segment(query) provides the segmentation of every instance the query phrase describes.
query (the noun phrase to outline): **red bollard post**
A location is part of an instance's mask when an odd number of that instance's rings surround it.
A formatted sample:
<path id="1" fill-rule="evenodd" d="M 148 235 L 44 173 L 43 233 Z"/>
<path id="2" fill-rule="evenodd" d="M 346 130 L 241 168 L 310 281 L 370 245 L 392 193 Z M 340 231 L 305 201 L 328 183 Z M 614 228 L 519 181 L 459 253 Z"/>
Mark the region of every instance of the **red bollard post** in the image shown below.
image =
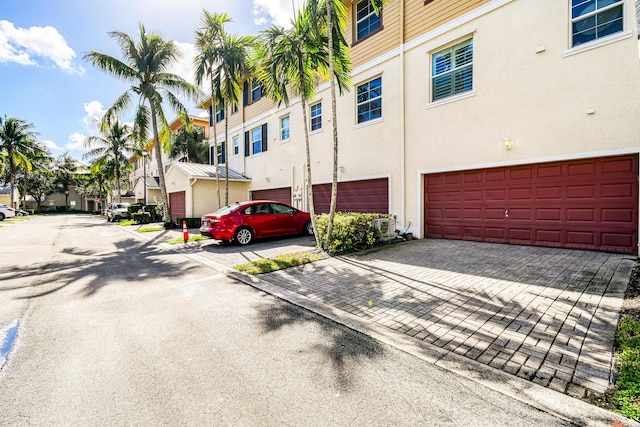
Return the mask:
<path id="1" fill-rule="evenodd" d="M 185 244 L 188 242 L 189 238 L 188 230 L 187 228 L 186 221 L 183 221 L 183 239 Z"/>

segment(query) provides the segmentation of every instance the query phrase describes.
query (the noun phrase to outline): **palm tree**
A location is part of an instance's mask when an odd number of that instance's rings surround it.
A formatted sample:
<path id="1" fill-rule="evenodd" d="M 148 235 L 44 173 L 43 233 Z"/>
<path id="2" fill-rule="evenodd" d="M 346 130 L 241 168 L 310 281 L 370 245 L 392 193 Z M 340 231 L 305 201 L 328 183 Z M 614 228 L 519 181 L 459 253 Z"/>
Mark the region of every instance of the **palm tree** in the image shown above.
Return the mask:
<path id="1" fill-rule="evenodd" d="M 337 73 L 345 73 L 344 77 L 347 78 L 350 72 L 350 64 L 348 60 L 344 61 L 346 57 L 348 46 L 345 36 L 346 24 L 346 10 L 342 1 L 326 0 L 326 23 L 328 42 L 328 51 L 330 72 L 330 76 L 337 75 L 335 67 L 339 67 Z M 327 230 L 327 234 L 325 242 L 328 246 L 332 234 L 337 201 L 338 147 L 337 114 L 336 103 L 336 91 L 334 78 L 331 78 L 330 87 L 333 136 L 333 161 L 332 190 Z M 378 14 L 383 6 L 389 0 L 370 0 L 375 13 Z"/>
<path id="2" fill-rule="evenodd" d="M 223 100 L 223 106 L 225 126 L 225 150 L 224 157 L 229 160 L 229 146 L 228 139 L 229 133 L 228 129 L 229 117 L 229 112 L 232 105 L 238 105 L 241 91 L 240 87 L 242 82 L 251 75 L 252 69 L 250 61 L 250 50 L 255 46 L 255 37 L 247 36 L 229 35 L 225 34 L 219 47 L 219 61 L 218 74 L 220 79 L 221 93 Z M 229 170 L 227 161 L 227 167 L 225 167 L 225 205 L 229 205 Z"/>
<path id="3" fill-rule="evenodd" d="M 186 156 L 188 162 L 195 163 L 208 163 L 209 146 L 204 135 L 204 131 L 202 127 L 194 127 L 190 131 L 185 127 L 180 128 L 175 134 L 172 145 L 171 146 L 170 157 L 174 159 Z"/>
<path id="4" fill-rule="evenodd" d="M 172 91 L 176 91 L 195 99 L 200 91 L 180 76 L 167 72 L 168 67 L 174 63 L 178 56 L 177 47 L 170 41 L 166 41 L 156 34 L 148 34 L 143 25 L 139 24 L 139 39 L 137 43 L 126 33 L 118 31 L 108 33 L 120 45 L 123 61 L 95 50 L 85 54 L 84 58 L 103 71 L 131 84 L 130 88 L 118 98 L 105 114 L 103 122 L 110 123 L 113 117 L 120 115 L 132 105 L 132 94 L 140 98 L 136 108 L 133 128 L 134 140 L 141 141 L 147 139 L 149 127 L 153 136 L 165 221 L 167 223 L 171 222 L 168 197 L 162 160 L 162 150 L 159 127 L 162 128 L 163 141 L 167 146 L 170 132 L 168 124 L 163 108 L 163 103 L 167 104 L 185 124 L 190 123 L 187 109 Z"/>
<path id="5" fill-rule="evenodd" d="M 212 14 L 204 10 L 201 21 L 202 27 L 195 32 L 196 39 L 195 44 L 197 54 L 195 58 L 195 81 L 198 85 L 202 84 L 205 77 L 208 77 L 210 86 L 211 106 L 212 111 L 210 116 L 213 129 L 214 153 L 214 163 L 216 178 L 216 188 L 218 207 L 221 207 L 218 154 L 217 128 L 215 119 L 218 106 L 223 102 L 220 98 L 221 93 L 220 89 L 220 76 L 218 67 L 220 62 L 220 49 L 225 35 L 224 28 L 224 24 L 233 20 L 225 13 L 216 13 Z"/>
<path id="6" fill-rule="evenodd" d="M 20 164 L 29 172 L 32 168 L 31 158 L 38 146 L 35 141 L 37 134 L 33 129 L 33 124 L 27 123 L 22 120 L 11 117 L 5 117 L 0 126 L 0 152 L 4 152 L 4 156 L 8 163 L 8 168 L 7 172 L 10 183 L 10 190 L 12 207 L 17 208 L 14 198 L 16 184 L 17 168 Z"/>
<path id="7" fill-rule="evenodd" d="M 90 149 L 82 156 L 86 159 L 95 158 L 95 163 L 99 165 L 104 165 L 111 164 L 114 169 L 113 173 L 115 180 L 119 204 L 122 201 L 121 182 L 122 171 L 127 171 L 122 169 L 123 161 L 133 149 L 133 131 L 131 127 L 125 124 L 120 124 L 118 120 L 114 120 L 111 122 L 103 122 L 101 132 L 104 136 L 90 136 L 85 138 L 83 142 L 84 147 Z M 127 165 L 130 167 L 128 161 L 123 163 Z"/>
<path id="8" fill-rule="evenodd" d="M 291 23 L 293 27 L 286 30 L 280 27 L 275 26 L 261 32 L 260 42 L 255 54 L 256 69 L 258 78 L 262 83 L 266 94 L 279 105 L 283 103 L 288 106 L 289 102 L 288 89 L 295 95 L 300 96 L 303 116 L 305 140 L 306 160 L 307 197 L 313 228 L 317 231 L 313 195 L 309 136 L 307 114 L 307 102 L 316 94 L 316 81 L 318 77 L 328 74 L 329 65 L 328 56 L 326 52 L 327 40 L 319 32 L 314 30 L 315 25 L 314 18 L 320 15 L 317 1 L 307 2 L 303 11 L 297 11 Z M 322 250 L 318 234 L 314 233 L 318 250 Z"/>

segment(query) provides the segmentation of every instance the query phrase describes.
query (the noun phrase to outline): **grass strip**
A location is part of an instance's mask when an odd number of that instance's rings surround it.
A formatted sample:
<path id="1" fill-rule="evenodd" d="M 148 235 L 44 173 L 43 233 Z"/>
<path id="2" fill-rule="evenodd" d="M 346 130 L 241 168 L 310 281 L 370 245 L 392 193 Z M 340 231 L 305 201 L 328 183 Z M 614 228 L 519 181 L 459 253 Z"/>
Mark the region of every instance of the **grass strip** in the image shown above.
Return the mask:
<path id="1" fill-rule="evenodd" d="M 616 336 L 616 342 L 618 350 L 616 354 L 618 373 L 615 392 L 613 393 L 612 402 L 617 405 L 621 413 L 625 416 L 636 421 L 640 421 L 640 321 L 629 317 L 621 319 Z"/>
<path id="2" fill-rule="evenodd" d="M 235 269 L 251 274 L 259 274 L 272 272 L 317 261 L 324 258 L 320 253 L 310 252 L 305 251 L 288 254 L 278 255 L 274 257 L 267 258 L 263 258 L 247 263 L 235 266 Z"/>
<path id="3" fill-rule="evenodd" d="M 183 238 L 179 238 L 164 240 L 165 244 L 166 243 L 173 245 L 181 243 L 185 243 Z M 188 241 L 189 242 L 203 240 L 207 240 L 207 238 L 200 235 L 190 235 Z"/>
<path id="4" fill-rule="evenodd" d="M 165 229 L 162 227 L 147 227 L 149 228 L 144 228 L 137 230 L 135 230 L 139 233 L 152 232 L 162 231 Z"/>

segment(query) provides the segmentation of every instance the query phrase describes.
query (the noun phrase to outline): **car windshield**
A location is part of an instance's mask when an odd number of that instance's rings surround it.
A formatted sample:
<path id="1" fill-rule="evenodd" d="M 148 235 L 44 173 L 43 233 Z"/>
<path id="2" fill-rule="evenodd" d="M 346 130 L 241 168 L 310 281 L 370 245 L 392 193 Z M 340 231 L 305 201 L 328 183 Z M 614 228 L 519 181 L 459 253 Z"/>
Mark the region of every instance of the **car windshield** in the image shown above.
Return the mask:
<path id="1" fill-rule="evenodd" d="M 240 204 L 236 203 L 229 205 L 221 208 L 214 213 L 223 214 L 224 214 L 232 212 L 236 210 L 240 207 Z"/>
<path id="2" fill-rule="evenodd" d="M 126 208 L 130 205 L 127 203 L 123 204 L 117 204 L 116 207 L 119 208 Z"/>

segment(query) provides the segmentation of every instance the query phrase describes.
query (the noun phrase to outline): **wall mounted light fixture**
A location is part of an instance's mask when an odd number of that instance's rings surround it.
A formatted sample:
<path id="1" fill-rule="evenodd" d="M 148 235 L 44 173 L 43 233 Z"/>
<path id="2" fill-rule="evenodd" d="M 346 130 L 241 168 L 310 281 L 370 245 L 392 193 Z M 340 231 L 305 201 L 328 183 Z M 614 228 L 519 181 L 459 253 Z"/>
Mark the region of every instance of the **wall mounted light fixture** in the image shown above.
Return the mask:
<path id="1" fill-rule="evenodd" d="M 509 151 L 513 149 L 514 142 L 513 141 L 510 137 L 505 137 L 503 140 L 503 145 L 505 150 Z"/>

